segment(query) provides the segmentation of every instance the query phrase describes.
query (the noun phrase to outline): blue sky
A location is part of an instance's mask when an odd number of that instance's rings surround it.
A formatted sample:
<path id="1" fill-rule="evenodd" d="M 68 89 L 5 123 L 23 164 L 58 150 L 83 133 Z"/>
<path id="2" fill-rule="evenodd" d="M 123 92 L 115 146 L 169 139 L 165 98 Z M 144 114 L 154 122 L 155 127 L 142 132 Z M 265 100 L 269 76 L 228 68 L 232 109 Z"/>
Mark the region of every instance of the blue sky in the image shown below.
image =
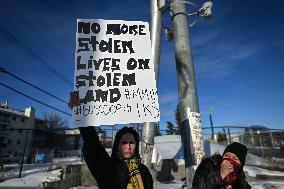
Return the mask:
<path id="1" fill-rule="evenodd" d="M 209 126 L 208 109 L 212 109 L 214 126 L 229 125 L 247 126 L 255 124 L 260 124 L 272 128 L 279 128 L 284 129 L 284 40 L 284 23 L 283 18 L 284 2 L 276 0 L 215 0 L 213 4 L 213 16 L 211 20 L 205 20 L 200 17 L 198 21 L 190 30 L 190 35 L 192 46 L 199 102 L 203 127 Z M 55 0 L 0 0 L 0 22 L 1 26 L 0 39 L 0 66 L 12 73 L 67 101 L 69 92 L 73 89 L 72 85 L 74 70 L 76 18 L 84 18 L 150 21 L 150 1 L 146 0 L 103 1 L 95 0 L 84 1 L 74 0 L 63 1 Z M 174 113 L 178 100 L 176 74 L 173 43 L 166 41 L 163 32 L 162 41 L 159 86 L 159 98 L 161 114 L 161 128 L 165 128 L 166 121 L 175 121 Z M 37 91 L 1 72 L 0 81 L 7 85 L 64 111 L 71 113 L 65 104 Z M 46 107 L 17 94 L 0 85 L 0 102 L 8 100 L 10 107 L 21 109 L 31 106 L 36 108 L 37 116 L 41 117 L 44 112 L 54 111 Z M 57 76 L 45 66 L 34 60 L 33 55 L 37 56 L 61 73 L 68 82 Z M 204 1 L 193 1 L 200 6 Z M 70 116 L 61 115 L 66 118 L 71 122 Z M 31 50 L 28 56 L 27 49 Z"/>

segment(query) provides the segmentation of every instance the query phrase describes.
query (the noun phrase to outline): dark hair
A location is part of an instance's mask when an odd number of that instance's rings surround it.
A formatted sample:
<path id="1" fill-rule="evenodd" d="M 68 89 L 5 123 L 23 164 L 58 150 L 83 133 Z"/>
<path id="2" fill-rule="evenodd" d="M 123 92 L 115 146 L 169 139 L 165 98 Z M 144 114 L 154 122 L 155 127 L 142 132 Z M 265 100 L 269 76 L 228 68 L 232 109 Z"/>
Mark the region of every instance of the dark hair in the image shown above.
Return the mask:
<path id="1" fill-rule="evenodd" d="M 120 140 L 124 134 L 128 134 L 129 133 L 133 135 L 135 140 L 136 146 L 135 153 L 134 151 L 135 156 L 139 156 L 139 134 L 131 127 L 125 127 L 125 126 L 117 132 L 115 138 L 112 149 L 112 155 L 110 156 L 117 156 L 118 152 L 118 149 Z"/>

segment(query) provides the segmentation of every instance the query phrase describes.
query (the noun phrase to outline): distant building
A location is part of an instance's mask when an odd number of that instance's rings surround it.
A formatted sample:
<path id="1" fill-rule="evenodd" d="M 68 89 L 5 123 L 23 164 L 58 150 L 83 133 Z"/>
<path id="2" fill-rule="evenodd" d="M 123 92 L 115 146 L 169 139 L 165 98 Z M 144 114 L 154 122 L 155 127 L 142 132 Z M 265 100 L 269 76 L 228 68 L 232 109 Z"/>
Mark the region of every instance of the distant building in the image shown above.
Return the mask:
<path id="1" fill-rule="evenodd" d="M 66 129 L 61 129 L 55 132 L 59 135 L 63 137 L 63 140 L 61 145 L 59 145 L 55 152 L 55 156 L 59 157 L 70 156 L 79 156 L 81 152 L 80 133 L 79 129 L 77 128 L 72 129 L 64 128 Z"/>
<path id="2" fill-rule="evenodd" d="M 80 134 L 79 129 L 61 128 L 54 129 L 52 130 L 48 128 L 47 121 L 41 119 L 35 118 L 35 109 L 31 107 L 27 108 L 23 111 L 15 109 L 8 107 L 8 103 L 0 104 L 0 163 L 13 162 L 20 162 L 24 150 L 25 142 L 26 140 L 25 156 L 28 162 L 33 161 L 36 154 L 46 154 L 50 161 L 54 156 L 58 156 L 79 155 L 81 146 L 80 143 Z M 52 139 L 56 140 L 55 143 L 57 143 L 56 147 L 52 146 L 51 147 Z"/>
<path id="3" fill-rule="evenodd" d="M 21 129 L 33 129 L 34 127 L 35 113 L 35 109 L 31 107 L 27 108 L 23 111 L 11 108 L 8 107 L 8 102 L 0 105 L 0 162 L 12 162 L 19 161 L 22 151 L 23 153 L 24 142 L 26 138 L 26 147 L 25 154 L 29 154 L 30 150 L 32 135 L 32 130 L 27 131 Z"/>

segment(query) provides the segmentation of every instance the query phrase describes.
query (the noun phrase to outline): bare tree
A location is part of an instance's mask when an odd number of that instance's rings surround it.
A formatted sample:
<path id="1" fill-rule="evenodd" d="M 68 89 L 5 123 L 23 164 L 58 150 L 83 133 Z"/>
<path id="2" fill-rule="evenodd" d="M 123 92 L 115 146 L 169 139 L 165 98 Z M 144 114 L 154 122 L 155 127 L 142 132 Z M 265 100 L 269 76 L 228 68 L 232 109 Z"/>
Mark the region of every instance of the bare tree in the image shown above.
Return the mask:
<path id="1" fill-rule="evenodd" d="M 59 128 L 67 128 L 67 121 L 62 118 L 59 114 L 52 112 L 53 113 L 49 113 L 48 112 L 44 114 L 44 120 L 47 121 L 48 125 L 48 126 L 50 129 Z"/>
<path id="2" fill-rule="evenodd" d="M 67 128 L 67 121 L 62 118 L 59 114 L 55 113 L 45 113 L 44 115 L 44 119 L 47 123 L 47 126 L 48 130 L 44 133 L 46 139 L 45 148 L 57 150 L 61 149 L 65 144 L 65 135 L 61 132 L 58 131 L 61 129 Z"/>

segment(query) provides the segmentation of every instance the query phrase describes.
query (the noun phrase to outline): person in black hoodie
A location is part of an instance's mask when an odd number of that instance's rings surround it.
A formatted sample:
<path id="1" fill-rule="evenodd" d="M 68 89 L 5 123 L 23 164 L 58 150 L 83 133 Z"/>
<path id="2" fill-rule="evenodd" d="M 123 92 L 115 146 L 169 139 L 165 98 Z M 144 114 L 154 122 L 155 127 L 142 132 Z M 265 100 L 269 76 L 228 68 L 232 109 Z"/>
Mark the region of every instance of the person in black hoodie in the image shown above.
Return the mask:
<path id="1" fill-rule="evenodd" d="M 99 140 L 97 132 L 93 126 L 89 126 L 87 127 L 79 127 L 80 132 L 83 140 L 83 145 L 82 150 L 85 161 L 91 173 L 96 180 L 99 188 L 102 189 L 153 189 L 153 180 L 151 175 L 148 169 L 145 165 L 141 163 L 139 152 L 139 136 L 137 132 L 132 128 L 124 127 L 117 132 L 115 138 L 113 145 L 112 153 L 110 157 Z M 79 104 L 77 99 L 71 94 L 71 98 L 69 101 L 69 107 L 75 106 Z"/>
<path id="2" fill-rule="evenodd" d="M 194 177 L 192 185 L 192 189 L 224 189 L 228 188 L 239 189 L 250 189 L 251 187 L 245 179 L 245 175 L 243 170 L 247 153 L 247 148 L 245 145 L 235 142 L 226 147 L 222 156 L 219 154 L 215 154 L 210 157 L 205 158 L 200 164 L 197 168 Z"/>

